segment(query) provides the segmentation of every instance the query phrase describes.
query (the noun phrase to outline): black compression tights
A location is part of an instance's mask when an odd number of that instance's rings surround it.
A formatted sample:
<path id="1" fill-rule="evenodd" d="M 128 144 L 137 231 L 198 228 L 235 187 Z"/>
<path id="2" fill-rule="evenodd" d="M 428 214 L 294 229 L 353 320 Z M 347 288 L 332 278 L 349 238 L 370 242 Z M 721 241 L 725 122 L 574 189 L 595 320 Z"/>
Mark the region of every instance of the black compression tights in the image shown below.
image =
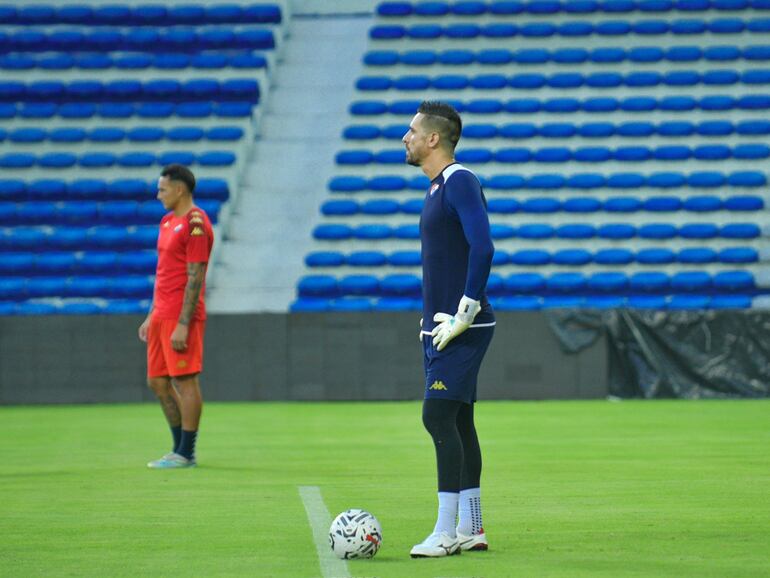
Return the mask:
<path id="1" fill-rule="evenodd" d="M 433 439 L 436 452 L 438 475 L 438 492 L 458 492 L 464 489 L 479 487 L 482 463 L 480 449 L 473 416 L 474 405 L 453 400 L 437 399 L 425 399 L 423 406 L 423 424 Z"/>

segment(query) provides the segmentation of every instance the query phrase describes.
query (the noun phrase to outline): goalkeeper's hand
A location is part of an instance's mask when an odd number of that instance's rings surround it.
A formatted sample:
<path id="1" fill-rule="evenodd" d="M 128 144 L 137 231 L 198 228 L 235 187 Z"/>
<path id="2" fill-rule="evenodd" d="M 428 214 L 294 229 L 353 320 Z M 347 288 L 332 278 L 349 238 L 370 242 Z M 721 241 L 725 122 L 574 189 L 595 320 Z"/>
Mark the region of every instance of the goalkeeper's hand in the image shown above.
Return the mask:
<path id="1" fill-rule="evenodd" d="M 433 344 L 439 352 L 443 350 L 450 341 L 465 331 L 472 323 L 475 317 L 481 309 L 480 301 L 473 300 L 466 296 L 463 296 L 458 307 L 458 311 L 454 316 L 444 313 L 436 313 L 433 320 L 438 323 L 431 332 L 433 339 Z"/>

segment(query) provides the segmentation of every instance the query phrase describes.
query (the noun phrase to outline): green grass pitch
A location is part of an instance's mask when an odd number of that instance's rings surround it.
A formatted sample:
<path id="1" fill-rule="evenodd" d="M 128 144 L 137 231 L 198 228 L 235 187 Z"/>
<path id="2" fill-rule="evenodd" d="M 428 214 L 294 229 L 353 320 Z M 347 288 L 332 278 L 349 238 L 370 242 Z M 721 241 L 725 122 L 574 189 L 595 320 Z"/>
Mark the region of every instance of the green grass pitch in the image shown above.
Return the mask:
<path id="1" fill-rule="evenodd" d="M 481 402 L 475 411 L 485 459 L 482 496 L 490 551 L 434 560 L 409 558 L 408 550 L 432 529 L 436 511 L 434 454 L 428 435 L 422 429 L 419 403 L 207 404 L 198 448 L 199 468 L 180 471 L 149 471 L 144 463 L 167 452 L 170 439 L 159 408 L 153 405 L 0 408 L 0 577 L 50 576 L 105 577 L 242 576 L 308 578 L 322 575 L 311 531 L 298 491 L 300 485 L 318 485 L 331 515 L 353 506 L 371 510 L 382 522 L 385 543 L 375 559 L 349 562 L 350 575 L 385 578 L 459 577 L 770 577 L 770 400 L 689 402 Z"/>

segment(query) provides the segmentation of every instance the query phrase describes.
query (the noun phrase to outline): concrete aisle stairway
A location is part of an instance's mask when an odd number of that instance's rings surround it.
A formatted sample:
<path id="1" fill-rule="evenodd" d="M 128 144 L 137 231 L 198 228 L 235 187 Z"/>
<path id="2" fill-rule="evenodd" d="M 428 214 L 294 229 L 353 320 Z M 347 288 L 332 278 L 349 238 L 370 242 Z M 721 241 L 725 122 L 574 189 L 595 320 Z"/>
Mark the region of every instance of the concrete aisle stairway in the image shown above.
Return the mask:
<path id="1" fill-rule="evenodd" d="M 312 240 L 311 231 L 320 220 L 319 207 L 334 168 L 333 156 L 342 141 L 341 135 L 354 89 L 354 84 L 362 69 L 361 58 L 367 43 L 367 33 L 372 16 L 329 16 L 317 18 L 298 16 L 290 22 L 287 42 L 275 75 L 268 101 L 264 105 L 260 132 L 231 221 L 220 243 L 224 242 L 213 268 L 207 301 L 211 312 L 229 312 L 286 311 L 295 294 L 297 280 L 304 270 L 303 257 L 310 249 Z"/>

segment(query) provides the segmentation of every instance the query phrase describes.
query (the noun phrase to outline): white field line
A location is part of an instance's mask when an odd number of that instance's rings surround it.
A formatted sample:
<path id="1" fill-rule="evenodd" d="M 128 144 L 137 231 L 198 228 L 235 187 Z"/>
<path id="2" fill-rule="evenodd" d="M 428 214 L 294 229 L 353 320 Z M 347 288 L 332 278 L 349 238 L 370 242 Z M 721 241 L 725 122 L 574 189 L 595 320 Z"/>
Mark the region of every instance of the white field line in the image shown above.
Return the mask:
<path id="1" fill-rule="evenodd" d="M 311 527 L 323 578 L 351 578 L 346 562 L 336 557 L 332 552 L 329 546 L 328 530 L 331 524 L 331 516 L 323 500 L 319 487 L 315 486 L 299 486 L 298 490 L 307 514 L 308 521 Z"/>

